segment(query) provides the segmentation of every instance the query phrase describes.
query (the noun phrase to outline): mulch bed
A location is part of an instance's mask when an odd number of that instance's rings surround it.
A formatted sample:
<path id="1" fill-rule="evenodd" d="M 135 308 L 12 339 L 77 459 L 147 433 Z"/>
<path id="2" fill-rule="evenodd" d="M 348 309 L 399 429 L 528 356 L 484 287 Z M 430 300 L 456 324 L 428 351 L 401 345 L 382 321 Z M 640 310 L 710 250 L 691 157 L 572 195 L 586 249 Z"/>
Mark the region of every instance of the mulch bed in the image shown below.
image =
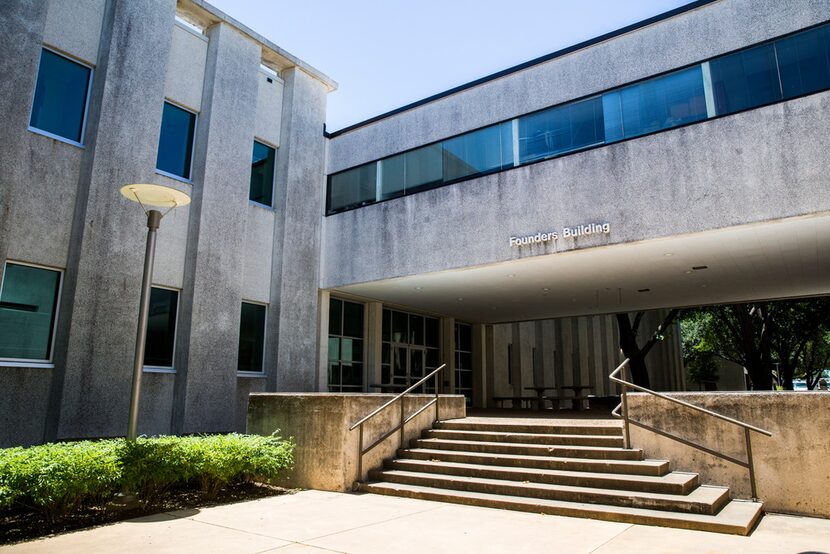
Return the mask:
<path id="1" fill-rule="evenodd" d="M 151 504 L 143 504 L 133 509 L 127 509 L 111 505 L 85 508 L 70 515 L 58 522 L 51 524 L 35 512 L 23 509 L 4 512 L 0 512 L 0 545 L 16 543 L 98 526 L 134 518 L 158 513 L 197 508 L 202 508 L 251 500 L 294 492 L 283 488 L 262 484 L 246 482 L 227 486 L 213 500 L 206 499 L 201 491 L 190 488 L 185 488 L 172 490 Z"/>

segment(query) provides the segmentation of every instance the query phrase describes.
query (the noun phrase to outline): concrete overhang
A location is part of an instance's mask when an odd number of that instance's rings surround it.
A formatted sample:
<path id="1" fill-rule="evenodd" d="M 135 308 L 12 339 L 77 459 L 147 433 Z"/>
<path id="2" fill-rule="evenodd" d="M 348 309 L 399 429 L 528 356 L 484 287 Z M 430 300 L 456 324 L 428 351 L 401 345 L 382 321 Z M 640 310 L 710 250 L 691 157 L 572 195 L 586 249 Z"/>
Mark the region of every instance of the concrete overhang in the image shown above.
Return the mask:
<path id="1" fill-rule="evenodd" d="M 338 287 L 332 291 L 474 322 L 495 323 L 662 308 L 694 306 L 760 300 L 804 297 L 830 294 L 830 211 L 810 215 L 635 242 L 567 251 L 475 267 L 427 273 Z"/>

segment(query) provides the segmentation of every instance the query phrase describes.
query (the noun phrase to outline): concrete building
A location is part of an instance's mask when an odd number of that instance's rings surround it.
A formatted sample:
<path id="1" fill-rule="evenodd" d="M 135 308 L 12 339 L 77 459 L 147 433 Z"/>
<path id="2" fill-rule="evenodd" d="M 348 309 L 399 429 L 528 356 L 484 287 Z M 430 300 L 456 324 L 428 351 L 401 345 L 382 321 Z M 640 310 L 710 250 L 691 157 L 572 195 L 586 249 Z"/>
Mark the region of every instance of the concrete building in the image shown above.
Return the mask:
<path id="1" fill-rule="evenodd" d="M 830 294 L 830 26 L 830 0 L 703 0 L 324 136 L 325 95 L 336 86 L 331 79 L 201 0 L 12 1 L 0 5 L 3 25 L 0 96 L 4 121 L 0 152 L 0 260 L 4 265 L 0 309 L 0 446 L 56 439 L 125 433 L 144 241 L 142 212 L 117 194 L 122 184 L 144 182 L 168 185 L 192 194 L 193 204 L 166 215 L 160 230 L 139 433 L 243 430 L 248 393 L 260 391 L 393 391 L 445 362 L 442 390 L 464 393 L 475 406 L 494 406 L 498 397 L 534 396 L 526 387 L 588 387 L 598 397 L 616 393 L 606 377 L 619 360 L 614 313 L 648 311 L 641 328 L 652 331 L 671 307 Z M 650 357 L 653 386 L 665 390 L 685 389 L 676 331 Z"/>

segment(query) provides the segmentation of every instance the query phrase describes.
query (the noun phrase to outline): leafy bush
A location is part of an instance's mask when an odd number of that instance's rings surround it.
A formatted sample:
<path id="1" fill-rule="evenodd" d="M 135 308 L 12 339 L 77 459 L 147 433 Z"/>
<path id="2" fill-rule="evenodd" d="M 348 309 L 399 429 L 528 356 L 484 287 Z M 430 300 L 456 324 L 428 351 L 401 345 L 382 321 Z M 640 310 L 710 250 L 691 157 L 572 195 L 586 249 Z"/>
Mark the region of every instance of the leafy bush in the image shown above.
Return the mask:
<path id="1" fill-rule="evenodd" d="M 122 441 L 121 446 L 121 458 L 123 465 L 123 486 L 126 491 L 137 494 L 141 499 L 152 502 L 174 485 L 183 484 L 193 478 L 195 471 L 191 453 L 186 442 L 187 438 L 172 436 L 164 436 L 156 438 L 139 437 L 134 441 Z"/>
<path id="2" fill-rule="evenodd" d="M 50 522 L 85 504 L 99 503 L 110 497 L 119 485 L 121 478 L 121 463 L 118 456 L 117 441 L 78 441 L 80 442 L 47 444 L 30 448 L 13 448 L 0 451 L 0 489 L 6 491 L 1 495 L 4 503 L 9 505 L 13 502 L 24 504 L 38 511 Z"/>

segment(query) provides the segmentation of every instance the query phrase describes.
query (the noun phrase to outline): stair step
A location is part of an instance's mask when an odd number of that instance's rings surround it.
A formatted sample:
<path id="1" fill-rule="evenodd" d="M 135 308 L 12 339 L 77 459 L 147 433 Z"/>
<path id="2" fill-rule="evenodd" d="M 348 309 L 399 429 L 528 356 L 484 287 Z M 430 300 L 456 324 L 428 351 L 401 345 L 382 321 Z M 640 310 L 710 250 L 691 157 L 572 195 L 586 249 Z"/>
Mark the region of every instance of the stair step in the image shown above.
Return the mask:
<path id="1" fill-rule="evenodd" d="M 436 438 L 454 440 L 464 440 L 490 442 L 520 443 L 527 444 L 601 446 L 622 447 L 624 443 L 623 436 L 576 434 L 549 434 L 496 431 L 464 430 L 431 429 L 424 431 L 424 438 Z"/>
<path id="2" fill-rule="evenodd" d="M 599 488 L 681 495 L 687 494 L 699 485 L 698 475 L 693 473 L 673 472 L 660 476 L 639 475 L 547 469 L 438 461 L 430 459 L 400 459 L 388 460 L 385 465 L 387 469 L 504 480 Z"/>
<path id="3" fill-rule="evenodd" d="M 460 450 L 472 452 L 483 452 L 524 455 L 589 458 L 598 459 L 643 460 L 642 450 L 611 447 L 568 445 L 542 445 L 519 443 L 510 443 L 437 439 L 429 438 L 427 439 L 413 439 L 410 444 L 414 448 L 427 448 L 447 450 Z"/>
<path id="4" fill-rule="evenodd" d="M 702 486 L 696 488 L 686 495 L 680 495 L 607 489 L 550 484 L 526 481 L 509 481 L 505 480 L 397 470 L 374 470 L 369 474 L 372 480 L 445 489 L 544 499 L 568 501 L 660 510 L 670 510 L 689 513 L 708 514 L 716 514 L 729 500 L 727 488 Z"/>
<path id="5" fill-rule="evenodd" d="M 574 435 L 578 434 L 622 436 L 623 431 L 622 424 L 615 420 L 566 420 L 567 422 L 552 424 L 548 422 L 534 422 L 490 421 L 482 421 L 475 418 L 458 419 L 436 422 L 435 429 L 476 431 L 545 434 L 561 434 Z"/>
<path id="6" fill-rule="evenodd" d="M 715 515 L 683 513 L 649 509 L 532 498 L 470 491 L 447 490 L 426 486 L 384 482 L 380 483 L 360 483 L 360 490 L 373 493 L 424 499 L 462 504 L 565 516 L 580 517 L 635 524 L 641 524 L 744 535 L 748 534 L 762 514 L 762 504 L 757 502 L 731 500 Z"/>
<path id="7" fill-rule="evenodd" d="M 438 448 L 418 448 L 414 449 L 400 449 L 397 454 L 399 458 L 504 466 L 551 470 L 561 470 L 656 476 L 661 476 L 670 472 L 670 462 L 663 460 L 618 460 L 526 455 L 507 454 L 484 452 L 470 452 L 459 450 L 445 450 Z"/>

